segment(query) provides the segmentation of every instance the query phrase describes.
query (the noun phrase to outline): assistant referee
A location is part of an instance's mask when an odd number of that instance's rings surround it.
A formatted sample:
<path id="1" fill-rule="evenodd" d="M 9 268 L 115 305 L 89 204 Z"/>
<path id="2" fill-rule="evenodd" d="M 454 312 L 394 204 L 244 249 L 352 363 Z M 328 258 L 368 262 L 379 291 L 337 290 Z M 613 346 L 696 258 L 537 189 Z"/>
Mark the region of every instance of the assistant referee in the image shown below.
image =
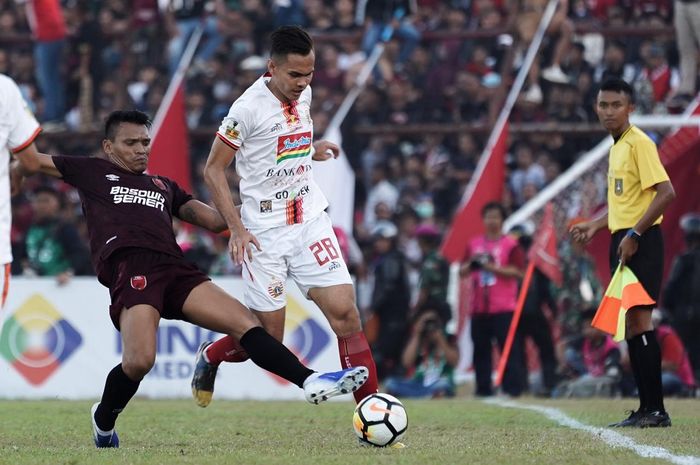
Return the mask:
<path id="1" fill-rule="evenodd" d="M 658 301 L 662 278 L 663 262 L 663 241 L 660 225 L 665 209 L 676 196 L 672 185 L 659 157 L 655 143 L 640 129 L 630 124 L 629 117 L 635 106 L 634 91 L 628 83 L 617 78 L 604 81 L 597 95 L 596 112 L 601 123 L 614 139 L 609 155 L 607 213 L 595 219 L 573 226 L 570 231 L 574 239 L 580 242 L 588 242 L 597 231 L 607 226 L 611 232 L 610 265 L 612 273 L 620 264 L 631 269 L 652 299 Z M 640 406 L 625 419 L 609 426 L 622 427 L 671 427 L 671 419 L 664 407 L 661 377 L 661 353 L 651 322 L 651 306 L 636 306 L 626 312 L 626 334 L 630 361 L 639 394 Z"/>

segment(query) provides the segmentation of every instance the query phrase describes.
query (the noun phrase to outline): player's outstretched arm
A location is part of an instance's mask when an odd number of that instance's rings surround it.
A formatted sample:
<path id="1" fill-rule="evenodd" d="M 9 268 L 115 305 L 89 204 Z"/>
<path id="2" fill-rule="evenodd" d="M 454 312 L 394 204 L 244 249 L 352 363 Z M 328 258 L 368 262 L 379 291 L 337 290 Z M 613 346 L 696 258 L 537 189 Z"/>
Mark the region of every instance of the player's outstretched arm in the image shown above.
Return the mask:
<path id="1" fill-rule="evenodd" d="M 219 211 L 196 199 L 192 199 L 181 206 L 177 214 L 180 219 L 186 222 L 206 229 L 213 232 L 218 233 L 227 229 L 227 225 Z"/>
<path id="2" fill-rule="evenodd" d="M 24 149 L 13 154 L 18 162 L 13 169 L 19 170 L 22 175 L 27 176 L 39 173 L 45 174 L 53 177 L 62 178 L 62 175 L 54 164 L 52 156 L 47 154 L 41 153 L 37 150 L 36 145 L 32 143 Z"/>

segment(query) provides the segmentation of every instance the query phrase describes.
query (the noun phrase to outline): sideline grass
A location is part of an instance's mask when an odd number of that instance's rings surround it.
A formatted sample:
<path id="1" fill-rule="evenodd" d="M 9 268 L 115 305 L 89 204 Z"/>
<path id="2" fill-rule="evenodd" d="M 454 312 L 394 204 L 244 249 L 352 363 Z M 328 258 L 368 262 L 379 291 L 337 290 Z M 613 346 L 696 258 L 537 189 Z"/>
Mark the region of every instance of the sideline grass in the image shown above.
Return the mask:
<path id="1" fill-rule="evenodd" d="M 405 402 L 409 417 L 409 428 L 406 437 L 407 448 L 402 450 L 365 448 L 357 446 L 351 425 L 353 403 L 335 402 L 315 407 L 301 402 L 237 402 L 215 401 L 208 409 L 200 409 L 188 400 L 160 401 L 138 399 L 131 403 L 117 424 L 123 448 L 116 450 L 97 450 L 92 446 L 89 418 L 90 402 L 66 401 L 0 401 L 0 464 L 52 464 L 132 464 L 136 465 L 183 464 L 299 465 L 442 464 L 490 464 L 615 465 L 669 464 L 661 460 L 641 459 L 630 451 L 610 447 L 588 434 L 559 426 L 534 412 L 501 408 L 470 399 Z M 672 428 L 653 430 L 621 430 L 640 443 L 661 446 L 676 454 L 700 456 L 700 402 L 696 400 L 668 401 L 674 424 Z M 591 425 L 600 426 L 620 418 L 625 407 L 633 407 L 631 400 L 551 401 L 526 399 L 522 401 L 559 408 L 569 415 Z"/>

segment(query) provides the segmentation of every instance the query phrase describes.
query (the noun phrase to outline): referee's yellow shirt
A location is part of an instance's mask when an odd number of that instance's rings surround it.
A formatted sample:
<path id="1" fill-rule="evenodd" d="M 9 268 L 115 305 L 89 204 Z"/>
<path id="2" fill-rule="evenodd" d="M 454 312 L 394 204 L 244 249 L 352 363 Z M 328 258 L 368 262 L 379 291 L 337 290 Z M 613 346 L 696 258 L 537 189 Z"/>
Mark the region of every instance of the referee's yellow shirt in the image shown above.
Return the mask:
<path id="1" fill-rule="evenodd" d="M 659 158 L 655 143 L 642 131 L 634 126 L 630 126 L 612 146 L 609 155 L 608 188 L 607 196 L 608 202 L 608 228 L 613 232 L 634 227 L 646 211 L 656 194 L 655 184 L 670 180 Z M 662 215 L 653 223 L 660 224 L 662 220 Z"/>

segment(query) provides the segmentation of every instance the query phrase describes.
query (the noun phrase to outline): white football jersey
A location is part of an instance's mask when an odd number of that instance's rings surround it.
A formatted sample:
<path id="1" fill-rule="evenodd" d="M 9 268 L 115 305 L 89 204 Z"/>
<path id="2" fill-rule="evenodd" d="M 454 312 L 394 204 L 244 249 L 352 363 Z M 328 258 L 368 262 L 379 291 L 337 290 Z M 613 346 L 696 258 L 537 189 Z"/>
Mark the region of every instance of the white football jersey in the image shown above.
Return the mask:
<path id="1" fill-rule="evenodd" d="M 0 264 L 8 263 L 12 261 L 11 245 L 10 241 L 11 217 L 9 167 L 11 152 L 18 152 L 30 145 L 41 130 L 39 125 L 24 99 L 16 83 L 6 75 L 0 74 Z"/>
<path id="2" fill-rule="evenodd" d="M 234 102 L 216 134 L 224 142 L 237 150 L 235 163 L 237 173 L 240 177 L 240 193 L 242 201 L 241 215 L 244 226 L 249 229 L 264 229 L 305 222 L 319 215 L 328 205 L 327 200 L 313 179 L 312 170 L 313 140 L 313 123 L 310 115 L 311 87 L 307 87 L 297 101 L 287 104 L 282 103 L 267 87 L 268 76 L 262 76 Z"/>

